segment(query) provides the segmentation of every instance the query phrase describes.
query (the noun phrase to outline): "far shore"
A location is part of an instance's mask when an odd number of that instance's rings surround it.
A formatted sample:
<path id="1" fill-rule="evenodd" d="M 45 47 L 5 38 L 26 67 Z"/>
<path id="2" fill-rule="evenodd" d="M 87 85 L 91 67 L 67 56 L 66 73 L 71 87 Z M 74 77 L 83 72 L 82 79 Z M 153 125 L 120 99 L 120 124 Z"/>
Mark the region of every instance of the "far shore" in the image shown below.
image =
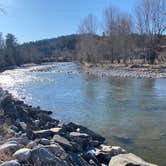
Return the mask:
<path id="1" fill-rule="evenodd" d="M 132 64 L 128 65 L 124 64 L 118 64 L 102 63 L 98 63 L 94 64 L 90 63 L 83 63 L 83 67 L 85 72 L 86 73 L 103 77 L 106 76 L 123 77 L 148 78 L 155 78 L 153 79 L 160 78 L 166 78 L 166 65 L 164 64 L 157 65 L 141 64 Z"/>
<path id="2" fill-rule="evenodd" d="M 102 77 L 109 76 L 127 78 L 155 78 L 153 79 L 162 78 L 166 78 L 166 64 L 151 65 L 149 64 L 113 64 L 108 62 L 92 63 L 83 62 L 81 64 L 86 74 L 94 75 Z M 39 64 L 29 63 L 30 64 L 25 64 L 18 66 L 12 66 L 0 67 L 0 72 L 2 72 L 6 70 L 12 70 L 18 68 L 23 68 L 30 67 L 38 65 L 49 64 L 47 63 L 43 63 Z M 60 62 L 48 62 L 51 63 L 62 63 Z M 74 61 L 73 63 L 75 63 Z M 77 61 L 76 63 L 78 63 Z"/>

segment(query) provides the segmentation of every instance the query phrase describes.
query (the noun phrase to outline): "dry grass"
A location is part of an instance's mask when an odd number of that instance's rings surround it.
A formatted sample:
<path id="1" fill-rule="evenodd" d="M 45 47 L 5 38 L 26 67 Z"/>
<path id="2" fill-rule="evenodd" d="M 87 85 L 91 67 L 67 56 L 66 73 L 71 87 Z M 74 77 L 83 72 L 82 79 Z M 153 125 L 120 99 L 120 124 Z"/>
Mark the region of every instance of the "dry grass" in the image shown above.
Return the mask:
<path id="1" fill-rule="evenodd" d="M 0 124 L 0 144 L 4 143 L 7 139 L 12 138 L 14 135 L 15 137 L 15 132 L 12 130 L 11 130 L 9 125 L 5 123 L 4 124 Z"/>
<path id="2" fill-rule="evenodd" d="M 83 66 L 86 68 L 96 67 L 109 68 L 111 67 L 116 68 L 122 68 L 127 67 L 125 68 L 130 68 L 133 64 L 128 63 L 128 64 L 121 63 L 119 64 L 116 63 L 112 64 L 111 61 L 102 61 L 94 64 L 92 63 L 83 63 Z M 164 67 L 166 67 L 166 62 L 161 62 L 163 63 L 153 64 L 151 64 L 137 63 L 134 64 L 140 64 L 141 67 L 139 68 L 143 68 L 156 69 L 160 69 Z"/>
<path id="3" fill-rule="evenodd" d="M 6 161 L 9 161 L 15 159 L 11 156 L 3 153 L 0 153 L 0 164 Z"/>

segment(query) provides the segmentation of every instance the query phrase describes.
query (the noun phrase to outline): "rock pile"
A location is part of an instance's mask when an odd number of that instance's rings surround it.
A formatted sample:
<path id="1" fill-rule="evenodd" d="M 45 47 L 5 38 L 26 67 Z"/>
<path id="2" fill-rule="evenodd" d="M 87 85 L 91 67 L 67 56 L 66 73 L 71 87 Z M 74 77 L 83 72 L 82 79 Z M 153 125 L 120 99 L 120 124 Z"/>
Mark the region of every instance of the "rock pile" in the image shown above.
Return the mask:
<path id="1" fill-rule="evenodd" d="M 2 154 L 8 156 L 7 159 L 2 161 L 0 157 L 0 166 L 44 166 L 102 166 L 106 165 L 113 166 L 126 166 L 130 165 L 145 166 L 151 166 L 152 164 L 146 162 L 141 159 L 133 154 L 128 154 L 125 150 L 120 147 L 116 146 L 109 146 L 104 144 L 105 138 L 99 135 L 85 127 L 74 123 L 62 124 L 56 119 L 50 116 L 51 112 L 42 110 L 38 107 L 33 107 L 27 105 L 23 102 L 13 98 L 7 91 L 0 90 L 0 125 L 4 125 L 8 126 L 8 130 L 12 133 L 10 137 L 2 133 L 6 132 L 1 132 L 0 134 L 2 137 L 0 148 L 0 155 Z"/>
<path id="2" fill-rule="evenodd" d="M 85 73 L 99 76 L 103 77 L 104 76 L 109 76 L 126 78 L 130 77 L 135 78 L 155 78 L 153 79 L 162 78 L 166 78 L 166 70 L 165 68 L 157 69 L 138 68 L 119 67 L 101 68 L 103 67 L 92 67 L 90 68 L 85 68 Z"/>

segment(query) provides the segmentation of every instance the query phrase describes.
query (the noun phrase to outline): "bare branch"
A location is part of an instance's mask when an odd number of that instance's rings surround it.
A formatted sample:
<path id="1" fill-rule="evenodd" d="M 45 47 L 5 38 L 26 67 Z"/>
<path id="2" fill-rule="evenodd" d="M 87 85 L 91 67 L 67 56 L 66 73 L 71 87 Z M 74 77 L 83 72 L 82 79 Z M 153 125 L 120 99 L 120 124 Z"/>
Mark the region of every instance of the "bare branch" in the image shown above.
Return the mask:
<path id="1" fill-rule="evenodd" d="M 82 22 L 81 22 L 79 26 L 78 31 L 80 34 L 96 34 L 97 32 L 98 25 L 97 20 L 97 19 L 94 15 L 90 14 L 86 17 L 85 18 Z"/>

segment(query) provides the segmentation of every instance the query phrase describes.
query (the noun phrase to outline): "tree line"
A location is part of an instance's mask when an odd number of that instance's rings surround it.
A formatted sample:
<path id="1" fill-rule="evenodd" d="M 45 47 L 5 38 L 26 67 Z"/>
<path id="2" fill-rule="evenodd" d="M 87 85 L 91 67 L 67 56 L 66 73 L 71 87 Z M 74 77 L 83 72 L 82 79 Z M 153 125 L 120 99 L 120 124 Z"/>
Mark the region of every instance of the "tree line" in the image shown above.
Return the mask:
<path id="1" fill-rule="evenodd" d="M 145 63 L 153 63 L 156 61 L 161 44 L 165 42 L 166 22 L 166 0 L 139 0 L 135 8 L 135 11 L 133 15 L 130 15 L 129 13 L 121 11 L 117 8 L 115 6 L 111 5 L 105 9 L 103 23 L 102 27 L 104 27 L 102 36 L 97 36 L 97 30 L 99 26 L 96 16 L 90 14 L 82 20 L 79 26 L 78 31 L 80 38 L 77 47 L 78 52 L 78 56 L 81 61 L 95 62 L 103 60 L 108 60 L 112 63 L 132 63 L 136 59 L 140 59 Z"/>
<path id="2" fill-rule="evenodd" d="M 1 32 L 0 35 L 0 67 L 3 67 L 13 65 L 17 65 L 21 64 L 22 60 L 22 58 L 20 54 L 19 54 L 17 41 L 14 35 L 12 34 L 7 34 L 5 40 L 3 37 Z"/>
<path id="3" fill-rule="evenodd" d="M 78 41 L 79 35 L 72 35 L 57 37 L 58 38 L 47 39 L 19 44 L 18 43 L 16 37 L 12 34 L 7 34 L 5 38 L 4 39 L 1 32 L 0 34 L 0 65 L 1 69 L 3 67 L 16 65 L 20 65 L 28 63 L 37 63 L 53 61 L 69 61 L 76 60 L 76 46 Z"/>

